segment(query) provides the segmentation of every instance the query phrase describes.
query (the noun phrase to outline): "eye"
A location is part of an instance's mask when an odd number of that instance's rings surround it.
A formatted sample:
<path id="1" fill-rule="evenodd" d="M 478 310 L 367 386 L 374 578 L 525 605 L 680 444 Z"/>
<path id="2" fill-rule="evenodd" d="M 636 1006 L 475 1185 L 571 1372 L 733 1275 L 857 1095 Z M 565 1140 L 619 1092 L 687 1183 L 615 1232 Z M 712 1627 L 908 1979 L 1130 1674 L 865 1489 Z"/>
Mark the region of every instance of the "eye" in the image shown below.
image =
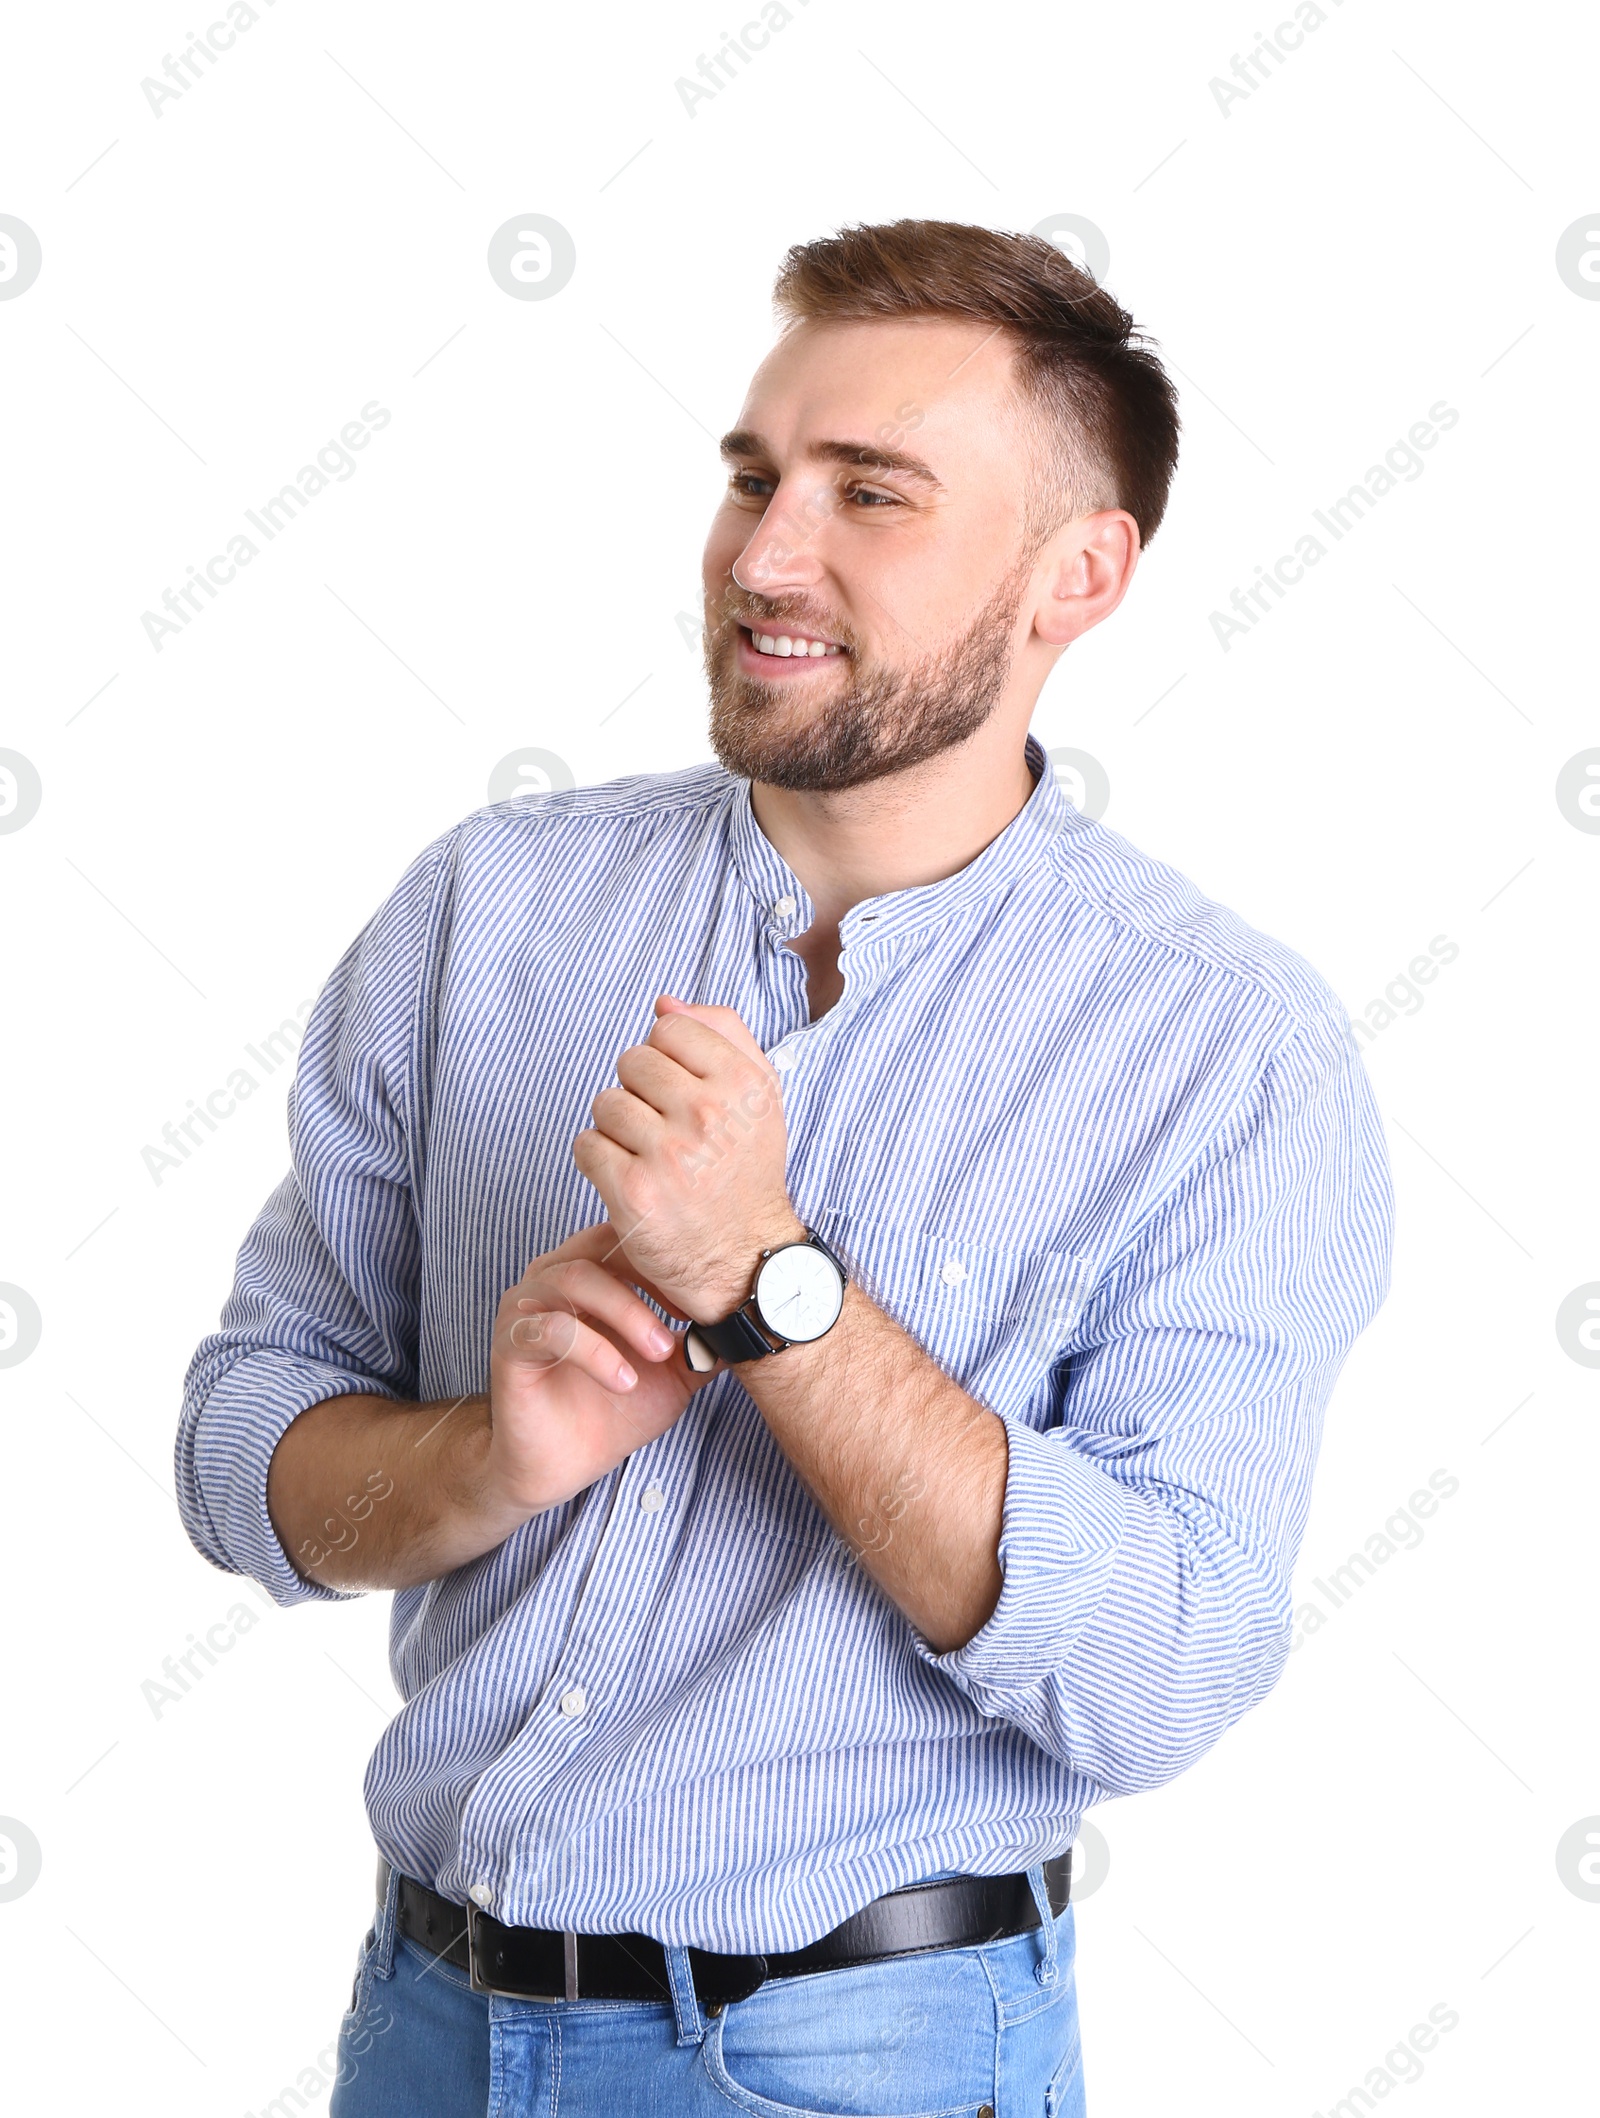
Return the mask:
<path id="1" fill-rule="evenodd" d="M 843 498 L 850 503 L 860 503 L 863 512 L 877 508 L 894 508 L 902 504 L 898 495 L 868 486 L 850 483 L 843 490 Z"/>
<path id="2" fill-rule="evenodd" d="M 746 470 L 735 470 L 730 475 L 728 483 L 730 492 L 739 497 L 755 499 L 769 498 L 773 489 L 773 482 L 757 472 Z"/>

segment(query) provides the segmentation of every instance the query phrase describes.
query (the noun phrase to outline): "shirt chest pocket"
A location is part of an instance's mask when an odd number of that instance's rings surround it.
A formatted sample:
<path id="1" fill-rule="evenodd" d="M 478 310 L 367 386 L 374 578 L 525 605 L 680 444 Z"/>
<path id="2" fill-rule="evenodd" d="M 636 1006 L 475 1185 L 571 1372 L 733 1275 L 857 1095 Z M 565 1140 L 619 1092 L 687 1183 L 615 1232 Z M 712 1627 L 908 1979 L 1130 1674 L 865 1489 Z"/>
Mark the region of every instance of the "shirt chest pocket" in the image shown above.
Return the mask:
<path id="1" fill-rule="evenodd" d="M 1093 1273 L 1089 1259 L 1064 1251 L 973 1242 L 960 1234 L 894 1224 L 871 1217 L 829 1209 L 816 1214 L 812 1221 L 868 1296 L 907 1331 L 964 1390 L 996 1412 L 1012 1413 L 1041 1426 L 1048 1418 L 1048 1373 L 1063 1350 L 1091 1289 Z"/>

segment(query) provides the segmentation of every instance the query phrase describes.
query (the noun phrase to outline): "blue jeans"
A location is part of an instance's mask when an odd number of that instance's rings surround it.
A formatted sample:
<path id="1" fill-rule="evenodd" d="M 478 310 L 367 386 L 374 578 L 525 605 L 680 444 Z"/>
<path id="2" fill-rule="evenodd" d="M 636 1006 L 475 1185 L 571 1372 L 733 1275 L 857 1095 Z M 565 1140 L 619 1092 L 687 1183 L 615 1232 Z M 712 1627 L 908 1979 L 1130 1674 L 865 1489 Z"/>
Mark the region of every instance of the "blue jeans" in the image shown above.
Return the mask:
<path id="1" fill-rule="evenodd" d="M 385 1903 L 361 1947 L 351 2006 L 341 2025 L 330 2118 L 626 2118 L 635 2113 L 712 2118 L 802 2118 L 802 2114 L 864 2114 L 884 2118 L 1082 2118 L 1085 2109 L 1074 1973 L 1075 1937 L 1071 1905 L 1049 1927 L 991 1944 L 901 1957 L 854 1968 L 769 1980 L 753 1995 L 708 2018 L 701 2010 L 683 1951 L 668 1950 L 672 2002 L 523 2000 L 475 1993 L 465 1973 L 397 1933 L 393 1879 Z"/>

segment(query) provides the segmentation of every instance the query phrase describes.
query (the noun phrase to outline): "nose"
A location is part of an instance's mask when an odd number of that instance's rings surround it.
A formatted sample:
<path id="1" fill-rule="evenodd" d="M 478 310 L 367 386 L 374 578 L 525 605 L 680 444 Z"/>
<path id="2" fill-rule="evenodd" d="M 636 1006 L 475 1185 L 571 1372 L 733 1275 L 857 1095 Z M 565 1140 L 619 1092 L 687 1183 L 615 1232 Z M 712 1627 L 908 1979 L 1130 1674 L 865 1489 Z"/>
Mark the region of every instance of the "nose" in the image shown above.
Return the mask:
<path id="1" fill-rule="evenodd" d="M 837 505 L 832 488 L 825 485 L 807 489 L 784 478 L 731 570 L 733 581 L 748 592 L 773 595 L 783 591 L 813 587 L 823 578 L 824 568 L 818 546 L 819 536 Z"/>

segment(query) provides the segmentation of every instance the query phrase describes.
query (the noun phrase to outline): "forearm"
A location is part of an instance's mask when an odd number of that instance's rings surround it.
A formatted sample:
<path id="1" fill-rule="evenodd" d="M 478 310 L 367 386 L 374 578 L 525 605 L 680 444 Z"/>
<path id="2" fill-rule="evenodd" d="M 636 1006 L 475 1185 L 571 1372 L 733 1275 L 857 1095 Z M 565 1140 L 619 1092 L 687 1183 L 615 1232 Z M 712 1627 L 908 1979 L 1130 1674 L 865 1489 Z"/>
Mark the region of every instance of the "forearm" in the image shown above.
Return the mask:
<path id="1" fill-rule="evenodd" d="M 983 1626 L 997 1603 L 1002 1583 L 998 1557 L 1009 1446 L 1001 1419 L 963 1392 L 910 1337 L 852 1284 L 839 1320 L 821 1340 L 738 1366 L 737 1373 L 802 1481 L 863 1566 L 936 1650 L 962 1646 Z"/>
<path id="2" fill-rule="evenodd" d="M 433 1580 L 495 1547 L 527 1518 L 528 1512 L 492 1495 L 485 1471 L 490 1438 L 489 1401 L 484 1395 L 411 1406 L 369 1393 L 331 1397 L 301 1413 L 284 1432 L 271 1458 L 267 1486 L 268 1511 L 285 1551 L 301 1576 L 325 1586 L 344 1589 L 400 1589 Z"/>

